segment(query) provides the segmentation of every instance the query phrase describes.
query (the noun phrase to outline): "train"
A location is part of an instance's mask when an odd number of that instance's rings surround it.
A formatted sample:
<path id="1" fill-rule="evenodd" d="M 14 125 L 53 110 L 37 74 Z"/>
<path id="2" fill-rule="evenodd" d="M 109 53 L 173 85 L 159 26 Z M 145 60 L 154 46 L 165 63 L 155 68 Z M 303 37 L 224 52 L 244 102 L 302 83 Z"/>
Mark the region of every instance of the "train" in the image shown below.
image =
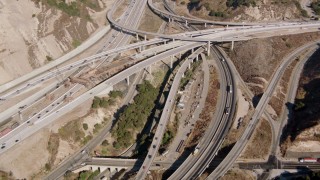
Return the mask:
<path id="1" fill-rule="evenodd" d="M 313 163 L 311 162 L 316 163 L 320 163 L 320 158 L 315 158 L 307 157 L 305 158 L 300 158 L 297 160 L 301 163 L 305 163 L 303 162 L 309 163 Z"/>

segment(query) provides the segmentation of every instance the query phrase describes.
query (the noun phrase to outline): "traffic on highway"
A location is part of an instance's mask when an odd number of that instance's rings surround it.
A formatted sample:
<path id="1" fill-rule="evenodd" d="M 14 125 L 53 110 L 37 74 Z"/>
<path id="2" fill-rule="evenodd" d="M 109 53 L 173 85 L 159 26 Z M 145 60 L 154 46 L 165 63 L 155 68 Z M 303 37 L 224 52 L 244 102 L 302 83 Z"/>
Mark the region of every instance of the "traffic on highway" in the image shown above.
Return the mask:
<path id="1" fill-rule="evenodd" d="M 170 180 L 183 179 L 196 179 L 203 177 L 210 180 L 222 178 L 231 168 L 253 169 L 257 167 L 264 169 L 296 169 L 301 166 L 316 170 L 320 169 L 320 157 L 299 157 L 296 161 L 280 159 L 278 147 L 282 131 L 288 120 L 286 115 L 282 115 L 279 123 L 274 123 L 268 107 L 269 103 L 288 67 L 301 55 L 310 50 L 308 56 L 296 66 L 293 77 L 296 81 L 290 84 L 287 100 L 293 104 L 298 84 L 298 80 L 304 65 L 311 56 L 319 47 L 319 40 L 314 40 L 299 47 L 285 56 L 272 74 L 258 102 L 253 108 L 251 113 L 246 115 L 250 119 L 240 136 L 223 158 L 217 157 L 235 121 L 239 104 L 239 92 L 244 93 L 252 101 L 253 93 L 240 75 L 235 65 L 226 52 L 230 45 L 232 51 L 235 42 L 285 35 L 319 31 L 320 21 L 305 21 L 257 23 L 214 21 L 180 15 L 174 11 L 175 4 L 166 0 L 161 2 L 150 0 L 121 0 L 116 2 L 106 15 L 106 19 L 110 24 L 111 29 L 105 30 L 83 45 L 90 46 L 100 38 L 103 39 L 104 44 L 89 57 L 72 59 L 87 48 L 75 49 L 59 61 L 51 62 L 32 72 L 0 86 L 0 155 L 5 155 L 13 149 L 19 148 L 18 144 L 25 142 L 38 132 L 53 125 L 84 104 L 91 103 L 95 99 L 116 86 L 123 91 L 125 101 L 108 103 L 120 105 L 109 121 L 85 143 L 80 145 L 74 153 L 67 156 L 45 175 L 44 179 L 61 179 L 65 174 L 99 169 L 99 179 L 111 178 L 116 174 L 123 179 L 130 178 L 141 180 L 152 176 L 151 170 L 166 170 L 165 177 Z M 169 82 L 160 82 L 167 88 L 158 88 L 165 96 L 154 102 L 159 109 L 149 113 L 159 118 L 146 127 L 151 127 L 145 137 L 137 131 L 133 136 L 144 137 L 143 141 L 149 142 L 144 153 L 137 155 L 140 139 L 135 139 L 135 143 L 121 151 L 119 156 L 111 157 L 100 156 L 95 150 L 102 144 L 113 145 L 117 142 L 106 143 L 106 138 L 113 134 L 115 125 L 124 109 L 134 102 L 140 83 L 147 79 L 158 80 L 153 70 L 168 69 L 162 80 L 166 79 Z M 263 162 L 239 162 L 239 157 L 249 143 L 262 116 L 265 116 L 272 125 L 272 146 L 270 154 L 274 159 Z M 211 89 L 209 75 L 212 69 L 216 69 L 217 88 L 216 105 L 203 134 L 195 145 L 187 146 L 190 140 L 189 135 L 197 131 L 197 122 L 201 121 L 207 100 L 207 95 Z M 168 34 L 162 31 L 154 32 L 145 31 L 140 27 L 146 13 L 146 8 L 150 8 L 151 12 L 160 17 L 166 28 L 173 24 L 181 32 Z M 178 122 L 175 126 L 189 127 L 187 132 L 180 133 L 182 137 L 174 137 L 177 133 L 169 133 L 169 124 L 175 119 L 178 107 L 183 110 L 188 102 L 194 108 L 187 117 L 194 121 Z M 192 71 L 192 65 L 198 61 L 200 56 L 203 64 L 198 67 L 204 75 L 197 87 L 197 92 L 184 93 L 182 84 L 191 84 L 196 78 Z M 128 154 L 133 157 L 121 157 L 120 154 Z M 190 102 L 195 93 L 198 99 Z M 238 123 L 237 130 L 243 120 L 243 116 Z M 163 145 L 166 138 L 169 145 Z M 208 176 L 202 176 L 206 170 Z M 172 141 L 176 145 L 170 147 Z M 119 16 L 120 8 L 123 12 Z"/>

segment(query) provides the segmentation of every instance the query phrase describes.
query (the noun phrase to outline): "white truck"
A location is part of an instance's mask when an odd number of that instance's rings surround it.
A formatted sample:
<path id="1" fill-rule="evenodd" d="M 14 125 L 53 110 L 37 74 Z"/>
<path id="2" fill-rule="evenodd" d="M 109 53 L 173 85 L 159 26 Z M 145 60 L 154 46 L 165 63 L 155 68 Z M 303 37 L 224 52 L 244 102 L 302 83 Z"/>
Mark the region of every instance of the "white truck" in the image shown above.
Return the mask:
<path id="1" fill-rule="evenodd" d="M 197 153 L 198 154 L 200 148 L 198 147 L 197 146 L 193 152 L 194 157 Z"/>

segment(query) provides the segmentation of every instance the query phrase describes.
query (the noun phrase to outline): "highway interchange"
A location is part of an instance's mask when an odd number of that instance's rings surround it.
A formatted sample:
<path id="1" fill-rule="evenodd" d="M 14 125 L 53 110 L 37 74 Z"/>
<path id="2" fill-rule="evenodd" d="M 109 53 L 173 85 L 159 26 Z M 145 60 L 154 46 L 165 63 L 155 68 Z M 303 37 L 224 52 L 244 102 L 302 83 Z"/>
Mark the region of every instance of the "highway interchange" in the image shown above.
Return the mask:
<path id="1" fill-rule="evenodd" d="M 148 172 L 158 151 L 174 101 L 181 78 L 189 63 L 204 50 L 216 60 L 218 68 L 221 87 L 226 87 L 220 89 L 219 105 L 204 137 L 197 146 L 201 152 L 196 156 L 190 155 L 178 168 L 169 179 L 196 179 L 205 171 L 218 151 L 232 123 L 236 104 L 236 91 L 235 74 L 230 61 L 226 61 L 226 57 L 220 49 L 210 45 L 214 42 L 230 42 L 274 36 L 278 33 L 289 34 L 318 31 L 320 23 L 316 22 L 286 22 L 265 24 L 259 23 L 251 24 L 239 23 L 217 22 L 187 18 L 168 12 L 161 11 L 154 6 L 151 0 L 132 0 L 123 14 L 117 21 L 113 19 L 113 14 L 122 1 L 118 2 L 112 10 L 108 12 L 107 17 L 113 29 L 109 31 L 106 43 L 95 55 L 71 63 L 67 62 L 75 53 L 68 58 L 61 58 L 61 61 L 55 61 L 24 76 L 1 86 L 0 91 L 0 106 L 22 94 L 31 90 L 35 87 L 47 82 L 51 84 L 37 93 L 23 100 L 17 104 L 0 113 L 0 123 L 4 122 L 12 116 L 19 113 L 29 106 L 60 86 L 61 82 L 53 81 L 54 78 L 63 74 L 66 78 L 75 73 L 85 71 L 87 66 L 94 64 L 111 63 L 116 55 L 136 48 L 138 53 L 132 56 L 136 61 L 130 66 L 81 94 L 77 93 L 85 87 L 80 84 L 73 85 L 66 92 L 7 134 L 0 138 L 0 143 L 4 148 L 0 149 L 0 155 L 16 144 L 27 138 L 41 129 L 51 124 L 57 119 L 101 92 L 163 59 L 186 52 L 192 49 L 196 49 L 182 65 L 173 82 L 156 131 L 148 153 L 139 170 L 136 179 L 144 179 Z M 207 179 L 215 179 L 222 176 L 230 169 L 245 147 L 269 101 L 270 97 L 286 68 L 302 50 L 313 48 L 316 49 L 318 41 L 302 46 L 292 54 L 284 59 L 274 74 L 266 90 L 258 104 L 248 126 L 240 139 L 227 156 L 210 175 Z M 166 17 L 170 21 L 176 21 L 187 24 L 224 25 L 228 27 L 193 31 L 174 35 L 146 32 L 138 30 L 138 26 L 143 14 L 142 8 L 146 7 L 147 3 L 151 9 L 162 17 Z M 102 132 L 74 155 L 65 161 L 46 178 L 49 179 L 56 179 L 60 177 L 68 170 L 73 168 L 88 158 L 88 154 L 105 136 L 111 130 L 111 123 Z M 131 37 L 142 37 L 143 41 L 127 45 Z M 63 101 L 68 97 L 73 97 L 73 101 L 67 102 Z M 106 32 L 102 31 L 96 38 L 100 38 Z M 157 46 L 149 49 L 144 49 L 150 45 Z M 227 87 L 232 87 L 232 91 L 226 91 Z M 296 88 L 290 91 L 292 93 Z"/>

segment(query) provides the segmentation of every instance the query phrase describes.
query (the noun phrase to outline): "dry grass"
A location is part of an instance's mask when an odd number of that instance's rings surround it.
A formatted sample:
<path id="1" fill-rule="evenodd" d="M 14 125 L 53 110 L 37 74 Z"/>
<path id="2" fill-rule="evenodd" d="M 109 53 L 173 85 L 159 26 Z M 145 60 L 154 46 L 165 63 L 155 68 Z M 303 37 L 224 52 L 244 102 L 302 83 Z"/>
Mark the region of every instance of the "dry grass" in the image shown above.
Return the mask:
<path id="1" fill-rule="evenodd" d="M 235 43 L 235 47 L 233 51 L 229 53 L 230 57 L 231 58 L 244 81 L 248 83 L 257 83 L 264 86 L 264 83 L 257 81 L 256 77 L 261 77 L 268 81 L 271 77 L 274 71 L 279 65 L 284 57 L 291 52 L 302 45 L 320 38 L 320 32 L 316 32 L 314 33 L 307 33 L 296 35 L 289 35 L 278 37 L 274 37 L 262 39 L 256 39 L 244 42 Z M 257 87 L 258 88 L 253 88 L 255 95 L 261 93 L 261 88 Z"/>
<path id="2" fill-rule="evenodd" d="M 206 99 L 205 106 L 201 113 L 198 121 L 196 122 L 194 130 L 193 130 L 187 143 L 186 142 L 186 147 L 191 147 L 197 144 L 203 135 L 213 117 L 213 113 L 215 112 L 217 102 L 217 98 L 219 94 L 220 84 L 218 79 L 218 75 L 215 69 L 213 67 L 211 68 L 210 69 L 210 74 L 209 91 Z"/>
<path id="3" fill-rule="evenodd" d="M 80 142 L 81 140 L 85 135 L 82 129 L 82 123 L 77 119 L 69 122 L 65 125 L 59 129 L 59 135 L 61 139 L 73 142 Z"/>
<path id="4" fill-rule="evenodd" d="M 250 140 L 244 151 L 241 155 L 240 158 L 247 159 L 264 159 L 268 156 L 270 147 L 272 140 L 272 136 L 271 127 L 268 121 L 264 119 L 261 119 Z"/>
<path id="5" fill-rule="evenodd" d="M 286 102 L 285 101 L 286 96 L 284 95 L 287 93 L 288 89 L 288 87 L 291 75 L 292 75 L 292 72 L 297 63 L 300 61 L 301 57 L 300 55 L 300 57 L 295 59 L 287 68 L 284 73 L 281 79 L 279 84 L 275 95 L 273 95 L 269 103 L 271 106 L 275 111 L 278 117 L 280 116 L 283 111 L 283 108 Z"/>
<path id="6" fill-rule="evenodd" d="M 7 173 L 9 172 L 0 171 L 0 180 L 13 180 L 16 178 L 12 177 L 12 173 L 11 172 Z"/>
<path id="7" fill-rule="evenodd" d="M 159 29 L 163 22 L 163 21 L 160 17 L 156 15 L 148 8 L 146 8 L 144 14 L 143 19 L 142 17 L 141 23 L 138 29 L 143 31 L 152 32 L 158 32 Z"/>
<path id="8" fill-rule="evenodd" d="M 239 180 L 252 180 L 256 179 L 250 174 L 250 171 L 237 169 L 230 169 L 224 176 L 219 179 L 224 180 L 236 180 L 234 179 Z"/>

